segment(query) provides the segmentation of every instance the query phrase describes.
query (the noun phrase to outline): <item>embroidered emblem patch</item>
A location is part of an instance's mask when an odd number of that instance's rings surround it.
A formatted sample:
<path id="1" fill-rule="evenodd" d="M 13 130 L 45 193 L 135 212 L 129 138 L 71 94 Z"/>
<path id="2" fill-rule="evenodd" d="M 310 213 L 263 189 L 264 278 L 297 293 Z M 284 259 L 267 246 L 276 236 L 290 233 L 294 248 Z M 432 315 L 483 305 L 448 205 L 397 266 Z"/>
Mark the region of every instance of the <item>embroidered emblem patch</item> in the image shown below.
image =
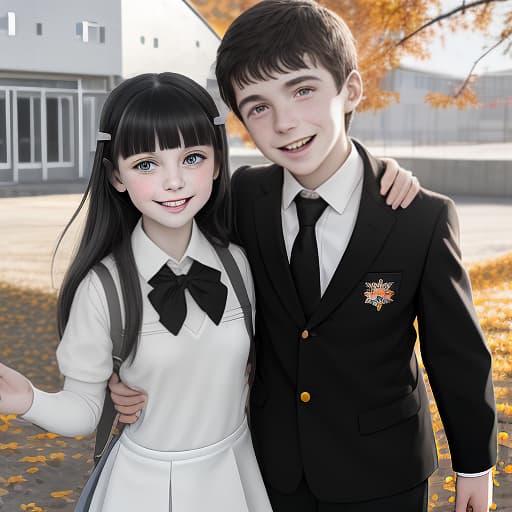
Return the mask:
<path id="1" fill-rule="evenodd" d="M 365 304 L 370 304 L 376 307 L 377 311 L 380 311 L 383 305 L 393 302 L 392 298 L 395 294 L 395 291 L 391 290 L 391 288 L 394 283 L 392 282 L 385 282 L 381 279 L 379 279 L 378 282 L 366 282 L 365 285 L 367 289 L 364 293 L 365 298 L 366 296 Z"/>

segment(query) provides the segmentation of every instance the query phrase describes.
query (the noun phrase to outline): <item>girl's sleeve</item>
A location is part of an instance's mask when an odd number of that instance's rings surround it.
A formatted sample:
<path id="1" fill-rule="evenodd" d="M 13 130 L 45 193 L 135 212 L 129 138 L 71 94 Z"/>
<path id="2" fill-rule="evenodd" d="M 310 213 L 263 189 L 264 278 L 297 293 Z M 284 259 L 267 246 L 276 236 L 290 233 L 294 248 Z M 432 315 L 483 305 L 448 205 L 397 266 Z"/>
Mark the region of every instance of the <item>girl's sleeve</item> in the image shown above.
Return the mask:
<path id="1" fill-rule="evenodd" d="M 85 435 L 94 431 L 100 418 L 108 380 L 113 371 L 112 356 L 112 344 L 109 332 L 110 324 L 105 294 L 96 273 L 90 272 L 78 287 L 73 301 L 68 322 L 57 351 L 57 359 L 59 368 L 65 379 L 62 391 L 55 393 L 48 393 L 34 387 L 34 399 L 32 405 L 23 418 L 45 429 L 58 434 L 68 436 Z"/>

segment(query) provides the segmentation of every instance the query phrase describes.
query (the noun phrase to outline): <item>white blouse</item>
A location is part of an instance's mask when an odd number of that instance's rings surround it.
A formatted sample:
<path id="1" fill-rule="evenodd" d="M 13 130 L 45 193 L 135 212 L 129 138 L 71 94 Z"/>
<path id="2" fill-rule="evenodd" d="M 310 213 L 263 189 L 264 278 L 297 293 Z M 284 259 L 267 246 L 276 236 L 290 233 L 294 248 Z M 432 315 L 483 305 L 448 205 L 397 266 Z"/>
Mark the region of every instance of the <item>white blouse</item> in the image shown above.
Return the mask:
<path id="1" fill-rule="evenodd" d="M 132 245 L 143 295 L 143 322 L 138 349 L 133 364 L 129 359 L 121 365 L 120 374 L 122 381 L 132 388 L 146 392 L 148 399 L 141 416 L 135 424 L 128 426 L 130 439 L 147 448 L 162 451 L 177 451 L 197 448 L 217 442 L 233 432 L 243 421 L 248 390 L 246 367 L 249 351 L 249 341 L 242 310 L 226 273 L 214 249 L 194 223 L 188 248 L 180 261 L 173 260 L 148 238 L 139 222 L 132 233 Z M 77 289 L 71 309 L 68 323 L 57 351 L 58 366 L 65 379 L 63 390 L 57 393 L 47 393 L 34 387 L 34 403 L 23 417 L 47 430 L 63 435 L 72 436 L 89 434 L 95 429 L 100 418 L 107 382 L 112 372 L 112 344 L 109 334 L 109 316 L 105 293 L 97 275 L 91 271 Z M 165 329 L 147 297 L 152 288 L 148 282 L 165 263 L 177 274 L 185 274 L 194 260 L 221 271 L 221 281 L 229 289 L 223 318 L 218 326 L 201 310 L 186 290 L 187 314 L 184 325 L 176 337 Z M 254 310 L 254 291 L 249 266 L 243 251 L 239 247 L 231 245 L 230 249 L 240 269 Z M 119 280 L 112 256 L 104 259 L 120 291 Z"/>

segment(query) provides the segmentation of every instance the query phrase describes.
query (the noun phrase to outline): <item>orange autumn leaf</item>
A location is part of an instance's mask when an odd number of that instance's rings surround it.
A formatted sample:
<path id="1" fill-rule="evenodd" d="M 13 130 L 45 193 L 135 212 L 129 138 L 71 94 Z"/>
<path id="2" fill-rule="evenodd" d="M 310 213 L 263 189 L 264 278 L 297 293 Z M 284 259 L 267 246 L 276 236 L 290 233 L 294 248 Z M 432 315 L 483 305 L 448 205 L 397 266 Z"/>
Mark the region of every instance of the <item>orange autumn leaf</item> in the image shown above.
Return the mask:
<path id="1" fill-rule="evenodd" d="M 51 453 L 49 457 L 52 460 L 64 460 L 65 456 L 65 454 L 61 452 L 57 452 L 55 453 Z"/>
<path id="2" fill-rule="evenodd" d="M 54 498 L 62 498 L 67 496 L 73 493 L 73 491 L 71 490 L 67 490 L 63 491 L 55 491 L 50 493 L 50 495 Z"/>
<path id="3" fill-rule="evenodd" d="M 4 450 L 9 449 L 14 450 L 19 448 L 19 444 L 16 442 L 13 442 L 5 444 L 0 444 L 0 450 Z"/>
<path id="4" fill-rule="evenodd" d="M 1 488 L 0 489 L 0 497 L 5 495 L 10 493 L 9 492 L 9 491 L 5 489 Z"/>
<path id="5" fill-rule="evenodd" d="M 512 464 L 508 464 L 504 469 L 505 473 L 510 474 L 512 474 Z"/>
<path id="6" fill-rule="evenodd" d="M 21 462 L 27 462 L 31 463 L 40 462 L 44 464 L 47 461 L 46 456 L 42 455 L 37 455 L 39 456 L 26 456 L 20 459 Z"/>
<path id="7" fill-rule="evenodd" d="M 26 482 L 27 480 L 21 475 L 15 475 L 17 476 L 12 476 L 7 479 L 7 481 L 8 485 L 18 483 Z"/>
<path id="8" fill-rule="evenodd" d="M 26 471 L 27 473 L 32 474 L 37 472 L 40 470 L 36 467 L 29 467 L 31 468 L 27 468 Z"/>
<path id="9" fill-rule="evenodd" d="M 47 432 L 48 433 L 43 433 L 39 434 L 29 437 L 30 440 L 43 439 L 47 438 L 48 439 L 54 439 L 60 436 L 57 436 L 59 435 L 53 433 Z"/>

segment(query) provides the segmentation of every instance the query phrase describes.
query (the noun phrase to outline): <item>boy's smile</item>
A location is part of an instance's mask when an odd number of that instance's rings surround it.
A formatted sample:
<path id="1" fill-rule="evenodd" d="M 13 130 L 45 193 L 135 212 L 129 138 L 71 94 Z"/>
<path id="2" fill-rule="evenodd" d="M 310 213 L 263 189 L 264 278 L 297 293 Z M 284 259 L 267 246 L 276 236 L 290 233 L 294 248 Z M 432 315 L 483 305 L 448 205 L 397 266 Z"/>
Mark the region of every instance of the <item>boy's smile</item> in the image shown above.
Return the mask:
<path id="1" fill-rule="evenodd" d="M 351 150 L 344 121 L 345 113 L 354 110 L 361 96 L 361 83 L 359 73 L 353 72 L 339 93 L 333 78 L 322 65 L 315 66 L 311 64 L 306 68 L 277 74 L 267 80 L 257 80 L 242 87 L 234 84 L 236 101 L 244 123 L 258 148 L 271 161 L 288 169 L 304 187 L 312 189 L 316 188 L 328 179 L 342 165 Z"/>

